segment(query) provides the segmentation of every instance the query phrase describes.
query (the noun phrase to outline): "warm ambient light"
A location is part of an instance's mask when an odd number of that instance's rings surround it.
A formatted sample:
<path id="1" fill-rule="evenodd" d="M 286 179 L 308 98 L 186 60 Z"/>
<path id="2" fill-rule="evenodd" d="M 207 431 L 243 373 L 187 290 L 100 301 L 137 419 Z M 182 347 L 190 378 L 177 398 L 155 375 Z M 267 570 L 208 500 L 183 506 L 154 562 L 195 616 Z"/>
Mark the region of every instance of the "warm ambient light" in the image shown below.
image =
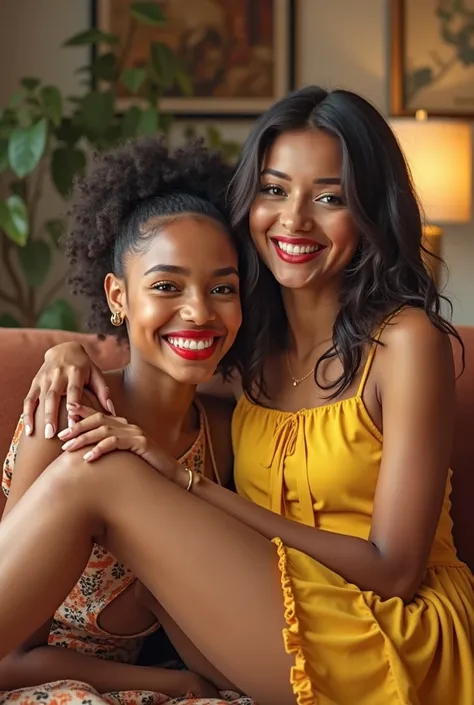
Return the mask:
<path id="1" fill-rule="evenodd" d="M 427 225 L 425 232 L 428 247 L 437 254 L 440 252 L 442 230 L 437 226 L 447 223 L 456 223 L 469 222 L 471 218 L 472 166 L 471 128 L 469 124 L 443 119 L 429 118 L 423 110 L 417 119 L 403 118 L 392 119 L 390 123 L 404 153 L 410 168 L 413 180 L 425 217 Z"/>

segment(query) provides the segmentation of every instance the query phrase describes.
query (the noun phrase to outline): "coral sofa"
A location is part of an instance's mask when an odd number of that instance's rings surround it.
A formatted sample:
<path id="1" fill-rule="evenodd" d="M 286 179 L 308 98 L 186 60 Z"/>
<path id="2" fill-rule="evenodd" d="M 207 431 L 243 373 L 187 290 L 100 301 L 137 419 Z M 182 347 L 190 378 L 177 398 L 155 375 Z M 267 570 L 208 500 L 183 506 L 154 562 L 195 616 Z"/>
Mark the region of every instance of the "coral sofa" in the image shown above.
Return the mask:
<path id="1" fill-rule="evenodd" d="M 113 340 L 100 341 L 94 336 L 55 331 L 16 329 L 0 329 L 0 457 L 5 457 L 15 425 L 22 407 L 22 402 L 33 376 L 42 363 L 45 350 L 57 343 L 74 339 L 82 343 L 102 369 L 113 369 L 123 365 L 126 360 L 126 350 L 117 346 Z M 456 431 L 452 462 L 454 472 L 452 502 L 456 545 L 461 558 L 474 570 L 474 328 L 459 328 L 466 346 L 466 370 L 457 383 L 458 402 Z M 459 367 L 459 352 L 456 345 L 456 358 Z"/>

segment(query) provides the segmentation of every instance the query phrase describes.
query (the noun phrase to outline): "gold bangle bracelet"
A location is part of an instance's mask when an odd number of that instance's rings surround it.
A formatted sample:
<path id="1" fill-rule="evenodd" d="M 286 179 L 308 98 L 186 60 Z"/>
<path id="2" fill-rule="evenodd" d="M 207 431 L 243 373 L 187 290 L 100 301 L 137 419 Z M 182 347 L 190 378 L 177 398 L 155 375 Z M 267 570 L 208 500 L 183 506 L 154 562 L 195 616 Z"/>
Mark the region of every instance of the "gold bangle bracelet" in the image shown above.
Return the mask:
<path id="1" fill-rule="evenodd" d="M 186 471 L 187 470 L 189 474 L 189 478 L 188 483 L 185 489 L 186 492 L 189 492 L 192 488 L 193 483 L 194 479 L 194 474 L 192 470 L 188 467 L 186 467 Z"/>

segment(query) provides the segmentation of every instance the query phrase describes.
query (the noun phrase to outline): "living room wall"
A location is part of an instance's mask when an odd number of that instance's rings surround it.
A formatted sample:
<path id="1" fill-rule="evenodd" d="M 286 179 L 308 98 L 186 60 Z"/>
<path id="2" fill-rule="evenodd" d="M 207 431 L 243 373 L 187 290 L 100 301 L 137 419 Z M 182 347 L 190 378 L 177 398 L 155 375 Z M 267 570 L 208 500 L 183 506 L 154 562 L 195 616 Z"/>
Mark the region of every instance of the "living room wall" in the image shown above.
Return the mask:
<path id="1" fill-rule="evenodd" d="M 296 35 L 296 67 L 297 85 L 319 83 L 329 88 L 342 87 L 358 91 L 386 113 L 388 106 L 388 0 L 333 0 L 329 3 L 318 0 L 296 0 L 297 10 Z M 62 40 L 87 26 L 89 14 L 89 0 L 16 0 L 0 2 L 0 105 L 4 103 L 17 84 L 20 77 L 26 75 L 38 75 L 49 82 L 58 84 L 63 90 L 73 92 L 80 77 L 73 72 L 85 61 L 85 49 L 59 50 Z M 447 290 L 454 303 L 454 320 L 456 324 L 474 325 L 474 229 L 472 223 L 465 226 L 454 226 L 445 228 L 444 253 L 450 272 Z M 248 132 L 248 122 L 221 122 L 219 126 L 224 136 L 242 141 Z M 45 202 L 44 207 L 49 208 L 53 194 Z"/>

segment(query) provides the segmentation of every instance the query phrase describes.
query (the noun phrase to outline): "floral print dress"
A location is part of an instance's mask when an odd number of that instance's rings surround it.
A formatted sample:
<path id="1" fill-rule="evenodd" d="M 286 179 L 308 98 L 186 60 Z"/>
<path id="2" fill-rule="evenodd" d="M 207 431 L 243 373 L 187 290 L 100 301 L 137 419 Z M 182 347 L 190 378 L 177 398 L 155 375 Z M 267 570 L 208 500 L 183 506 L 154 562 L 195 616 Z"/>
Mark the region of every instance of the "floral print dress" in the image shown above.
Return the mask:
<path id="1" fill-rule="evenodd" d="M 48 641 L 49 645 L 72 649 L 88 655 L 124 663 L 135 663 L 146 636 L 160 628 L 157 621 L 145 631 L 129 636 L 120 636 L 108 633 L 100 627 L 99 618 L 104 609 L 115 599 L 135 582 L 135 576 L 108 551 L 96 543 L 93 548 L 87 565 L 78 582 L 54 615 Z M 241 705 L 252 705 L 252 701 L 246 698 L 240 698 L 234 693 L 222 693 L 223 700 L 195 699 L 191 700 L 184 698 L 171 700 L 165 695 L 143 691 L 131 691 L 100 694 L 87 684 L 69 680 L 33 687 L 23 688 L 10 692 L 0 692 L 0 704 L 16 702 L 20 705 L 36 705 L 40 702 L 45 705 L 154 705 L 173 703 L 200 705 L 217 705 L 232 702 Z M 206 443 L 211 444 L 205 409 L 197 402 L 200 418 L 200 429 L 194 445 L 179 459 L 196 472 L 203 473 L 206 451 Z M 2 490 L 7 497 L 10 490 L 19 440 L 24 429 L 23 419 L 20 419 L 3 467 Z M 218 476 L 215 466 L 213 452 L 210 446 L 210 454 L 217 480 Z"/>

